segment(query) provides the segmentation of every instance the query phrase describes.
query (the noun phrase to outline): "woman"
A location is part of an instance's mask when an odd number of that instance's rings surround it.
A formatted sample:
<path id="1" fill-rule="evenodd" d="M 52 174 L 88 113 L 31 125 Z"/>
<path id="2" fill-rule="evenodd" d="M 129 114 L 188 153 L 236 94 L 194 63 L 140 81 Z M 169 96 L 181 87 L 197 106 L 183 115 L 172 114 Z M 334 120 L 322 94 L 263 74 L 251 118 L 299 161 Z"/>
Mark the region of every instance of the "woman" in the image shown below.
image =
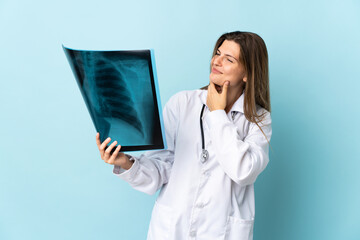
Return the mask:
<path id="1" fill-rule="evenodd" d="M 126 181 L 134 188 L 152 195 L 159 189 L 161 190 L 154 207 L 148 233 L 148 239 L 160 240 L 165 239 L 204 239 L 208 240 L 219 239 L 252 240 L 255 211 L 254 194 L 254 183 L 257 177 L 264 169 L 268 162 L 268 148 L 272 132 L 271 125 L 267 50 L 264 42 L 257 34 L 246 32 L 230 32 L 222 35 L 216 43 L 211 62 L 210 85 L 202 90 L 184 91 L 173 96 L 166 105 L 163 112 L 168 149 L 149 152 L 137 158 L 121 153 L 119 144 L 111 155 L 111 150 L 118 144 L 115 140 L 105 151 L 105 146 L 112 140 L 108 138 L 101 144 L 98 133 L 96 138 L 101 157 L 106 163 L 114 165 L 114 173 Z"/>

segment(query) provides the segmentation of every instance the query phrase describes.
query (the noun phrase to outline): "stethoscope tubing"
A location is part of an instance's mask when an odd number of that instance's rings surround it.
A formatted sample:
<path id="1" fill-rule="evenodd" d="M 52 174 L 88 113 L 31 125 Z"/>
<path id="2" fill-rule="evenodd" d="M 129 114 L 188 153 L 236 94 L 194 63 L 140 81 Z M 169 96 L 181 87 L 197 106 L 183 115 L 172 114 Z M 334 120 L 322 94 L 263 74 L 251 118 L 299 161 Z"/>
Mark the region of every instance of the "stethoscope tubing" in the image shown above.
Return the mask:
<path id="1" fill-rule="evenodd" d="M 200 116 L 200 126 L 201 130 L 202 144 L 202 145 L 201 162 L 203 163 L 208 160 L 209 155 L 208 151 L 205 148 L 205 140 L 203 128 L 203 123 L 202 119 L 205 107 L 205 104 L 203 104 L 203 105 Z"/>

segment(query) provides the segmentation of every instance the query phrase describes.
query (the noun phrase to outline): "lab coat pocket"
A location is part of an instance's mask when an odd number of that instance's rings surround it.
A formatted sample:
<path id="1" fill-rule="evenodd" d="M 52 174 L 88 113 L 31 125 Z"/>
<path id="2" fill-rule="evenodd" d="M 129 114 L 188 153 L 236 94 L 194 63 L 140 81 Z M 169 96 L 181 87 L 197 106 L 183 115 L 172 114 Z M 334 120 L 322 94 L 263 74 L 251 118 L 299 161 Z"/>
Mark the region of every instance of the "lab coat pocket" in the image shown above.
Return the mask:
<path id="1" fill-rule="evenodd" d="M 151 220 L 148 233 L 148 239 L 155 240 L 171 239 L 173 236 L 174 229 L 173 220 L 173 211 L 170 207 L 160 204 L 156 201 L 153 209 L 152 214 Z"/>
<path id="2" fill-rule="evenodd" d="M 253 228 L 254 220 L 246 220 L 239 218 L 231 216 L 228 217 L 225 239 L 226 240 L 252 240 L 253 238 Z"/>

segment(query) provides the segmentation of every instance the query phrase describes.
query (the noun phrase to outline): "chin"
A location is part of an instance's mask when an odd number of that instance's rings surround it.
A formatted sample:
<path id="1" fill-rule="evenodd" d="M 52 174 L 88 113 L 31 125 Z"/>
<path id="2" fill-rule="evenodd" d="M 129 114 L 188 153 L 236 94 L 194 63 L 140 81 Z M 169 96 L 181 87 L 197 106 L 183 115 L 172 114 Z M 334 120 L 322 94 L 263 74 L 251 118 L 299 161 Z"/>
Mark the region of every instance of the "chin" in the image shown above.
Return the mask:
<path id="1" fill-rule="evenodd" d="M 215 83 L 213 84 L 222 86 L 224 83 L 224 81 L 220 79 L 213 77 L 210 75 L 210 82 Z"/>

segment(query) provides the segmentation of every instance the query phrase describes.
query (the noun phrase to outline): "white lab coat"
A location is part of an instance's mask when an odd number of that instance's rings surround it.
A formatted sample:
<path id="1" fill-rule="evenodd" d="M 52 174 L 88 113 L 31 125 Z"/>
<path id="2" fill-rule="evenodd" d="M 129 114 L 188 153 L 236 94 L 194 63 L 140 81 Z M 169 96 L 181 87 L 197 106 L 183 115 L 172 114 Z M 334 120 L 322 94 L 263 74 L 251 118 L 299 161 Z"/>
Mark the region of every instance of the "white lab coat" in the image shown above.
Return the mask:
<path id="1" fill-rule="evenodd" d="M 114 174 L 126 181 L 135 189 L 152 195 L 160 188 L 161 190 L 154 206 L 148 233 L 148 240 L 182 240 L 187 239 L 210 240 L 251 240 L 253 236 L 253 229 L 255 213 L 254 184 L 257 177 L 264 169 L 269 161 L 268 154 L 268 142 L 256 124 L 249 122 L 245 117 L 243 108 L 244 94 L 236 101 L 228 114 L 223 110 L 210 111 L 206 106 L 203 117 L 203 123 L 205 139 L 205 146 L 209 153 L 209 159 L 202 164 L 201 159 L 202 144 L 201 140 L 200 115 L 202 105 L 206 104 L 207 90 L 182 91 L 173 96 L 166 105 L 163 112 L 168 150 L 150 151 L 136 159 L 132 167 L 128 170 L 114 167 Z M 270 112 L 258 107 L 259 114 L 264 110 L 267 115 L 260 125 L 270 142 L 272 132 Z"/>

